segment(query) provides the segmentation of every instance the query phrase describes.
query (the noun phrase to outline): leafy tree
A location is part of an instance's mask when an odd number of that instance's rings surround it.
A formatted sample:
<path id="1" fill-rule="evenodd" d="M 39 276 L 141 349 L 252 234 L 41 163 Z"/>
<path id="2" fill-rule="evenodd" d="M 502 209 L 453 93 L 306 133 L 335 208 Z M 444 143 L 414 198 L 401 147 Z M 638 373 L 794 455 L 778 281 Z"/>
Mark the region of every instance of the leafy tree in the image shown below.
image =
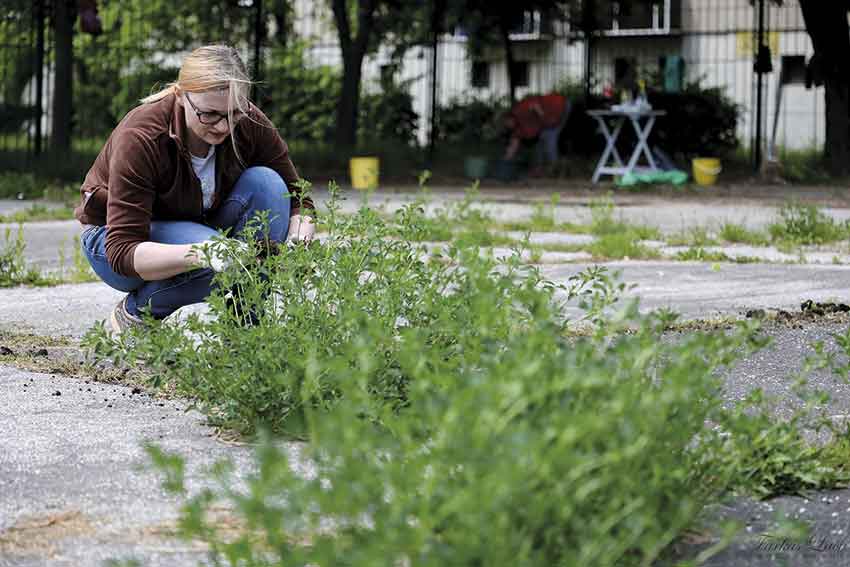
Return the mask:
<path id="1" fill-rule="evenodd" d="M 33 19 L 32 8 L 32 3 L 21 0 L 8 0 L 8 6 L 4 2 L 4 13 L 0 13 L 0 45 L 4 46 L 0 60 L 0 77 L 4 78 L 0 89 L 0 97 L 4 104 L 13 105 L 20 104 L 27 83 L 34 72 L 35 56 L 34 42 L 32 36 L 31 24 Z"/>
<path id="2" fill-rule="evenodd" d="M 32 2 L 21 0 L 6 0 L 3 11 L 0 11 L 0 73 L 2 80 L 0 84 L 0 132 L 12 132 L 18 130 L 23 122 L 37 115 L 35 107 L 23 105 L 23 96 L 28 83 L 35 72 L 36 56 L 33 26 Z"/>
<path id="3" fill-rule="evenodd" d="M 70 144 L 71 131 L 91 136 L 101 135 L 113 127 L 119 118 L 157 83 L 163 83 L 176 77 L 178 61 L 168 55 L 185 51 L 204 43 L 222 42 L 243 47 L 254 39 L 254 3 L 243 0 L 223 0 L 215 3 L 202 0 L 114 0 L 97 3 L 103 31 L 96 35 L 87 33 L 78 15 L 78 9 L 94 0 L 42 0 L 56 49 L 46 55 L 52 59 L 54 72 L 52 138 L 54 147 L 63 148 Z M 0 59 L 2 109 L 20 105 L 22 92 L 35 73 L 34 32 L 30 27 L 36 3 L 29 0 L 4 0 L 4 13 L 0 14 L 0 41 L 5 45 L 17 45 L 13 56 Z M 284 43 L 291 28 L 291 9 L 289 0 L 263 0 L 264 27 L 273 21 L 278 32 L 271 41 L 276 44 Z M 249 55 L 250 50 L 244 48 L 243 55 Z"/>
<path id="4" fill-rule="evenodd" d="M 287 140 L 298 147 L 322 145 L 333 139 L 336 133 L 336 112 L 341 90 L 341 73 L 337 66 L 307 64 L 307 44 L 292 41 L 285 47 L 273 47 L 268 58 L 268 77 L 264 82 L 268 95 L 267 114 L 280 129 Z M 380 92 L 364 95 L 359 103 L 358 122 L 361 126 L 357 136 L 360 141 L 399 144 L 410 146 L 414 145 L 418 117 L 413 110 L 407 83 L 397 84 L 387 76 L 381 82 Z"/>
<path id="5" fill-rule="evenodd" d="M 395 55 L 401 55 L 408 46 L 424 39 L 422 22 L 428 22 L 427 14 L 431 6 L 418 0 L 330 0 L 343 60 L 343 73 L 341 94 L 337 108 L 337 126 L 335 141 L 340 147 L 350 147 L 356 145 L 363 59 L 368 53 L 373 52 L 383 43 L 396 46 Z"/>

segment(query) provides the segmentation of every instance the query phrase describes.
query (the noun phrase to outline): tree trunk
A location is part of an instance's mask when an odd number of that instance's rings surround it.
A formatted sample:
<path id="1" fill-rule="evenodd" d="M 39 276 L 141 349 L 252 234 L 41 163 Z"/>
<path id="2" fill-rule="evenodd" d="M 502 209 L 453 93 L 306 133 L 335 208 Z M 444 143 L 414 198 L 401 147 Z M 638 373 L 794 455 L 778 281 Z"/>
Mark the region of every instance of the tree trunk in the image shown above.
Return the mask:
<path id="1" fill-rule="evenodd" d="M 54 5 L 53 23 L 54 28 L 55 60 L 51 139 L 51 147 L 55 150 L 69 150 L 71 145 L 71 120 L 73 101 L 73 26 L 76 14 L 73 9 L 72 0 L 55 0 Z"/>
<path id="2" fill-rule="evenodd" d="M 825 84 L 826 128 L 824 155 L 829 172 L 834 176 L 844 176 L 850 172 L 850 85 L 845 77 L 832 77 L 827 79 Z"/>
<path id="3" fill-rule="evenodd" d="M 807 31 L 811 38 L 815 53 L 809 64 L 809 70 L 813 77 L 816 85 L 825 84 L 826 120 L 826 136 L 824 152 L 828 170 L 832 175 L 841 176 L 850 172 L 850 78 L 848 74 L 850 70 L 850 33 L 847 22 L 847 5 L 843 2 L 824 2 L 820 0 L 799 0 L 806 25 Z"/>
<path id="4" fill-rule="evenodd" d="M 272 38 L 279 46 L 284 47 L 288 45 L 290 37 L 292 21 L 291 6 L 288 0 L 274 0 L 271 4 L 270 11 L 275 23 L 276 31 Z"/>
<path id="5" fill-rule="evenodd" d="M 507 69 L 509 88 L 510 105 L 513 106 L 516 98 L 516 76 L 515 62 L 512 43 L 510 39 L 510 30 L 505 18 L 500 18 L 500 22 L 499 27 L 505 53 Z"/>
<path id="6" fill-rule="evenodd" d="M 360 88 L 360 83 L 362 71 L 362 54 L 358 57 L 353 54 L 344 59 L 344 65 L 341 95 L 337 113 L 336 143 L 342 147 L 355 147 L 357 140 L 357 122 L 359 108 Z"/>
<path id="7" fill-rule="evenodd" d="M 339 37 L 343 60 L 343 79 L 342 90 L 337 112 L 337 127 L 335 141 L 339 147 L 354 147 L 357 141 L 357 121 L 359 109 L 360 87 L 363 59 L 366 53 L 372 29 L 376 0 L 358 0 L 357 35 L 352 38 L 347 9 L 347 0 L 332 0 L 332 7 Z"/>

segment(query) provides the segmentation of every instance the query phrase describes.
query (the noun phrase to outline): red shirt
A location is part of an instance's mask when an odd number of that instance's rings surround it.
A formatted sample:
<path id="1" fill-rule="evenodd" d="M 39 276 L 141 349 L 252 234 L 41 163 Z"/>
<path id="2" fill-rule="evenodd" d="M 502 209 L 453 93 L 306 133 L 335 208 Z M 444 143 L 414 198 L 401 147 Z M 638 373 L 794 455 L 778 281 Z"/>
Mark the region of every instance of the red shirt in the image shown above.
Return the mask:
<path id="1" fill-rule="evenodd" d="M 558 125 L 566 105 L 567 99 L 561 94 L 549 94 L 548 95 L 528 97 L 515 104 L 510 113 L 515 120 L 513 135 L 521 139 L 532 139 L 538 136 L 541 129 L 554 127 Z"/>

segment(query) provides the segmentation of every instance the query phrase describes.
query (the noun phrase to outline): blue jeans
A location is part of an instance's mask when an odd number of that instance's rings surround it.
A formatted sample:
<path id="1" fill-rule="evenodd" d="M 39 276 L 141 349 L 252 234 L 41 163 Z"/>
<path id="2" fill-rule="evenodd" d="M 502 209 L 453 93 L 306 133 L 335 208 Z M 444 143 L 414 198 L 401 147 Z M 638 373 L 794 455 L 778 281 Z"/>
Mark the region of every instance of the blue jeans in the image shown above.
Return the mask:
<path id="1" fill-rule="evenodd" d="M 560 135 L 570 115 L 572 108 L 570 101 L 566 101 L 564 109 L 557 125 L 549 128 L 543 128 L 540 133 L 536 151 L 537 153 L 538 165 L 542 165 L 545 163 L 554 164 L 558 158 L 558 144 Z"/>
<path id="2" fill-rule="evenodd" d="M 269 227 L 267 233 L 257 235 L 273 242 L 284 242 L 289 227 L 290 197 L 285 182 L 275 171 L 266 167 L 250 167 L 242 173 L 231 193 L 205 225 L 188 221 L 151 221 L 149 241 L 167 244 L 190 244 L 203 242 L 218 234 L 220 230 L 230 229 L 230 236 L 239 237 L 248 221 L 259 211 L 269 211 Z M 81 236 L 82 250 L 96 274 L 109 286 L 120 291 L 128 292 L 126 307 L 130 314 L 138 316 L 140 308 L 147 307 L 154 318 L 163 319 L 184 305 L 201 302 L 210 294 L 213 271 L 209 269 L 196 269 L 165 280 L 146 281 L 138 277 L 123 276 L 114 272 L 107 261 L 105 247 L 107 227 L 89 227 Z"/>

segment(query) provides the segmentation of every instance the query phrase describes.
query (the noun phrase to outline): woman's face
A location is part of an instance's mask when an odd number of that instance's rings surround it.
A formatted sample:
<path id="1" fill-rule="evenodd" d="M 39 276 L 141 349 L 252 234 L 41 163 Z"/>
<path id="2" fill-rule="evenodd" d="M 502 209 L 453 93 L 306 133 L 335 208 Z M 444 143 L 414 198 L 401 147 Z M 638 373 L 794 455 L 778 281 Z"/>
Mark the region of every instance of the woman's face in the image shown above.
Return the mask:
<path id="1" fill-rule="evenodd" d="M 197 138 L 210 145 L 220 145 L 231 132 L 231 125 L 227 119 L 229 91 L 225 89 L 198 93 L 189 93 L 185 91 L 181 93 L 181 101 L 184 107 L 186 124 L 190 132 Z M 238 110 L 234 110 L 233 123 L 237 123 L 241 116 Z"/>

